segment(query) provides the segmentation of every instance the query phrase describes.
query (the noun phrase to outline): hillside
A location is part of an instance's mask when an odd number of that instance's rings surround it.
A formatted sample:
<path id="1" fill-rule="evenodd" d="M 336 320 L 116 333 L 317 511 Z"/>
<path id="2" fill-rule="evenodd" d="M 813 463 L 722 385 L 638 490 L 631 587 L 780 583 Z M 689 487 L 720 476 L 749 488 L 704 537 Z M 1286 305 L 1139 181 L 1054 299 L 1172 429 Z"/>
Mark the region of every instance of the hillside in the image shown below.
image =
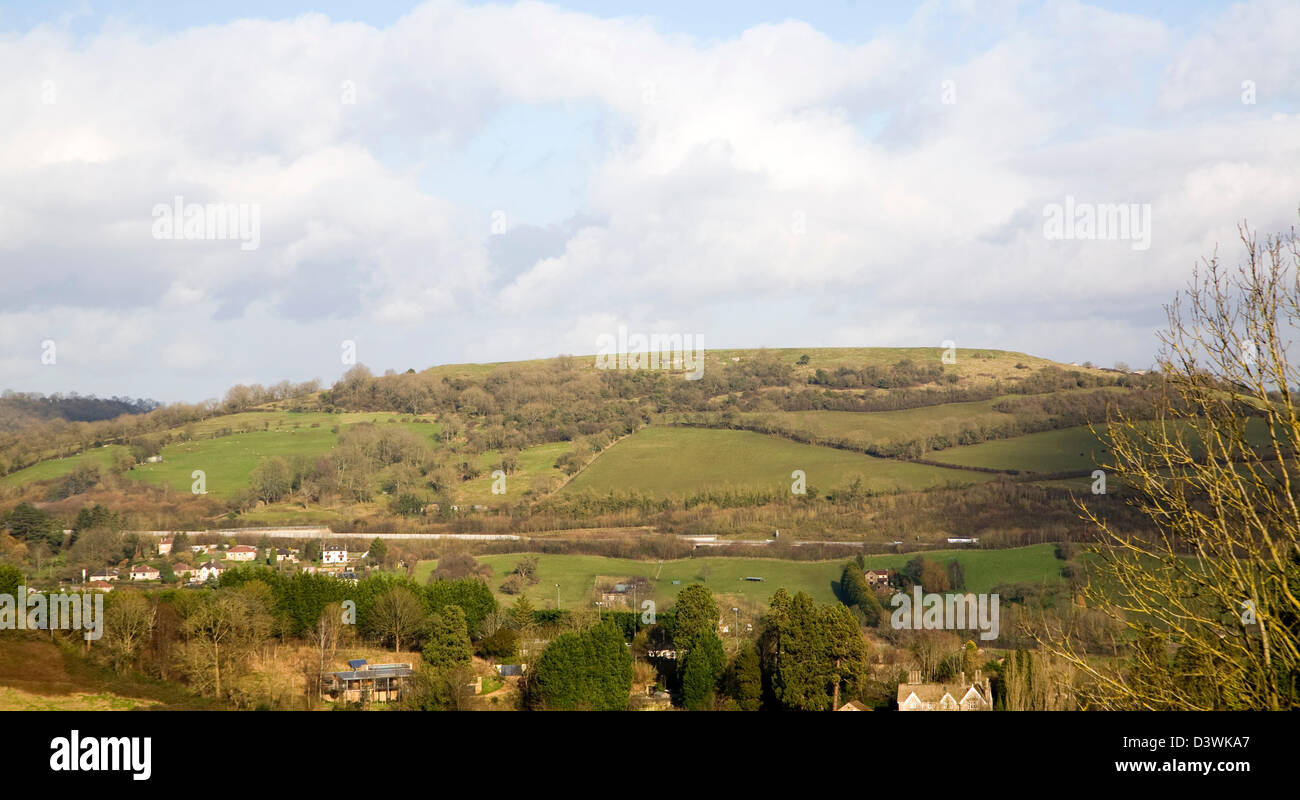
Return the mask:
<path id="1" fill-rule="evenodd" d="M 233 387 L 222 403 L 166 407 L 153 412 L 67 428 L 32 426 L 0 441 L 8 472 L 0 480 L 0 510 L 27 500 L 59 516 L 96 502 L 135 516 L 139 526 L 313 524 L 395 530 L 477 530 L 642 525 L 655 513 L 659 529 L 753 536 L 780 522 L 797 535 L 851 540 L 865 518 L 860 504 L 872 497 L 973 487 L 1010 478 L 1086 473 L 1098 460 L 1085 426 L 1117 407 L 1138 415 L 1149 406 L 1157 376 L 1058 364 L 1021 353 L 960 349 L 953 364 L 936 348 L 795 348 L 707 351 L 700 380 L 687 380 L 680 370 L 602 370 L 591 356 L 504 363 L 447 365 L 377 377 L 359 365 L 326 390 L 311 384 Z M 796 470 L 803 471 L 809 494 L 793 491 Z M 743 522 L 732 509 L 755 508 Z M 980 497 L 1013 491 L 994 487 Z M 947 525 L 926 535 L 952 534 Z"/>

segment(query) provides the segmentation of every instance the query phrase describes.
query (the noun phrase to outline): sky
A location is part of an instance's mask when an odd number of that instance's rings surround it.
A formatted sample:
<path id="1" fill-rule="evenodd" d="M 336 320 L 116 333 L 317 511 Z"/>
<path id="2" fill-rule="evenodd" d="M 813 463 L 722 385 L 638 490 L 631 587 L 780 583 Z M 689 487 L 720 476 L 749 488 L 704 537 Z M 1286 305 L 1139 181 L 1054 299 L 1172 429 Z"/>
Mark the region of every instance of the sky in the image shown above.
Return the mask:
<path id="1" fill-rule="evenodd" d="M 1274 233 L 1295 224 L 1300 198 L 1300 4 L 1275 0 L 1241 3 L 922 2 L 574 3 L 366 2 L 0 2 L 0 318 L 0 389 L 148 397 L 167 402 L 219 397 L 233 383 L 338 379 L 351 352 L 372 371 L 596 353 L 598 336 L 629 332 L 698 335 L 707 347 L 936 346 L 1000 348 L 1067 361 L 1151 365 L 1165 311 L 1204 256 L 1239 262 L 1238 223 Z M 231 228 L 186 219 L 208 207 L 235 212 Z"/>

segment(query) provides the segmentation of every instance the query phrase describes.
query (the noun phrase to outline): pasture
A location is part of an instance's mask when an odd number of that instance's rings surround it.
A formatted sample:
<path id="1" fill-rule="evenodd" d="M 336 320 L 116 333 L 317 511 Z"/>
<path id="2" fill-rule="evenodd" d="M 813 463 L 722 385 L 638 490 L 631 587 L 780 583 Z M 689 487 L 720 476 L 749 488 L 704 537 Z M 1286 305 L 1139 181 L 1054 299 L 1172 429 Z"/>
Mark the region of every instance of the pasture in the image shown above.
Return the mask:
<path id="1" fill-rule="evenodd" d="M 633 490 L 659 496 L 685 496 L 704 489 L 764 489 L 790 491 L 793 470 L 804 470 L 808 485 L 822 491 L 849 485 L 857 477 L 867 490 L 917 489 L 950 484 L 968 484 L 989 479 L 989 475 L 877 458 L 858 453 L 804 444 L 747 431 L 650 426 L 626 438 L 604 451 L 566 486 L 564 492 L 587 490 L 598 492 Z"/>
<path id="2" fill-rule="evenodd" d="M 819 602 L 827 603 L 836 600 L 832 585 L 839 580 L 846 559 L 830 561 L 801 561 L 747 557 L 703 557 L 655 562 L 587 555 L 535 554 L 514 553 L 480 556 L 478 562 L 493 567 L 489 584 L 503 606 L 513 602 L 513 597 L 500 592 L 499 586 L 521 558 L 533 554 L 538 560 L 538 582 L 523 591 L 535 608 L 554 608 L 558 588 L 561 607 L 570 609 L 579 604 L 595 603 L 594 587 L 598 577 L 647 578 L 654 589 L 650 598 L 663 608 L 670 607 L 679 590 L 694 583 L 703 583 L 719 597 L 764 607 L 773 593 L 781 587 L 792 593 L 802 590 Z M 1054 583 L 1060 581 L 1060 562 L 1054 556 L 1054 545 L 1045 544 L 1004 550 L 946 550 L 927 552 L 922 555 L 945 562 L 956 558 L 965 570 L 968 592 L 987 592 L 1002 583 Z M 866 556 L 867 568 L 900 569 L 915 553 Z M 415 579 L 424 584 L 436 566 L 436 560 L 419 561 L 415 571 Z M 759 577 L 762 581 L 746 581 L 746 577 Z"/>

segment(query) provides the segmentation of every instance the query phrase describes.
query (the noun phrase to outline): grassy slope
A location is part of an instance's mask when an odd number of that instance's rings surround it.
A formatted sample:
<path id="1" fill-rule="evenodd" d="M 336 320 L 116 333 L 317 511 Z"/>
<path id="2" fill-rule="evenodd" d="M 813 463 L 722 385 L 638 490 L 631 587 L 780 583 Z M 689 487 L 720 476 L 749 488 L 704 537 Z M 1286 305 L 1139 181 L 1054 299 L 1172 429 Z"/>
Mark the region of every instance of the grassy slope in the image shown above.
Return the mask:
<path id="1" fill-rule="evenodd" d="M 1007 422 L 1010 417 L 991 408 L 999 399 L 948 404 L 895 411 L 860 412 L 840 411 L 748 412 L 740 415 L 747 420 L 769 419 L 790 430 L 805 431 L 821 437 L 840 437 L 863 444 L 888 442 L 957 431 L 975 425 L 994 425 Z"/>
<path id="2" fill-rule="evenodd" d="M 720 370 L 737 359 L 743 361 L 761 357 L 773 357 L 794 367 L 797 378 L 805 379 L 819 369 L 831 371 L 843 367 L 858 369 L 867 366 L 889 366 L 905 358 L 918 363 L 939 362 L 944 352 L 940 347 L 911 347 L 813 348 L 742 349 L 708 350 L 704 353 L 705 371 Z M 1066 366 L 1050 360 L 1022 353 L 998 350 L 958 348 L 955 364 L 945 365 L 945 370 L 957 374 L 960 379 L 959 385 L 986 382 L 993 380 L 1016 381 L 1045 366 Z M 482 378 L 497 368 L 507 367 L 524 373 L 555 368 L 555 359 L 536 360 L 487 364 L 464 364 L 442 365 L 429 368 L 423 373 L 442 377 Z M 579 370 L 594 370 L 596 361 L 593 355 L 568 356 L 570 365 Z M 810 362 L 801 366 L 796 362 L 805 354 Z M 1068 367 L 1091 373 L 1101 372 L 1080 367 Z"/>
<path id="3" fill-rule="evenodd" d="M 950 483 L 969 483 L 989 479 L 986 474 L 958 471 L 871 457 L 863 454 L 802 444 L 779 438 L 745 431 L 686 428 L 648 427 L 607 449 L 567 486 L 564 491 L 593 490 L 599 492 L 632 489 L 658 495 L 672 494 L 685 495 L 702 489 L 727 487 L 766 488 L 789 491 L 793 470 L 804 470 L 809 485 L 822 489 L 845 486 L 859 476 L 868 489 L 922 488 Z"/>
<path id="4" fill-rule="evenodd" d="M 491 491 L 494 481 L 491 474 L 502 457 L 499 451 L 488 451 L 479 456 L 477 462 L 485 472 L 480 477 L 462 484 L 458 491 L 459 497 L 464 503 L 492 505 L 518 501 L 525 492 L 533 491 L 535 495 L 542 495 L 561 484 L 565 474 L 554 466 L 556 459 L 573 448 L 572 442 L 559 442 L 539 445 L 521 450 L 518 454 L 519 470 L 507 476 L 505 495 L 494 495 Z"/>
<path id="5" fill-rule="evenodd" d="M 75 469 L 84 463 L 106 469 L 111 465 L 114 451 L 126 451 L 121 445 L 109 445 L 103 447 L 91 449 L 73 456 L 46 460 L 0 478 L 0 485 L 21 485 L 31 482 L 59 478 L 71 473 Z"/>
<path id="6" fill-rule="evenodd" d="M 574 488 L 624 488 L 640 483 L 650 492 L 689 492 L 704 486 L 788 486 L 792 469 L 804 469 L 813 486 L 832 488 L 860 474 L 869 487 L 881 489 L 926 487 L 951 481 L 964 483 L 982 479 L 978 474 L 873 460 L 851 454 L 723 432 L 707 446 L 678 438 L 668 454 L 656 436 L 672 436 L 656 430 L 614 447 L 573 483 Z M 163 448 L 163 463 L 140 465 L 128 474 L 134 479 L 183 491 L 190 487 L 194 469 L 205 470 L 209 493 L 225 498 L 248 486 L 248 475 L 261 457 L 323 454 L 336 444 L 333 426 L 404 418 L 398 414 L 253 411 L 207 419 L 184 428 L 195 439 Z M 908 411 L 859 414 L 844 412 L 797 412 L 776 414 L 796 421 L 798 427 L 829 435 L 859 435 L 877 441 L 899 435 L 942 430 L 967 422 L 997 419 L 987 402 L 954 404 Z M 940 358 L 940 348 L 787 348 L 771 350 L 716 350 L 705 353 L 706 369 L 720 369 L 737 359 L 774 358 L 795 366 L 796 377 L 803 378 L 817 370 L 892 364 L 906 358 L 920 363 Z M 520 456 L 522 471 L 508 479 L 509 493 L 503 497 L 490 494 L 491 480 L 488 475 L 463 486 L 462 501 L 490 505 L 518 498 L 521 491 L 545 492 L 564 478 L 552 463 L 570 445 L 558 442 L 526 450 Z M 957 350 L 957 363 L 944 368 L 961 376 L 960 386 L 995 379 L 1015 381 L 1052 361 L 1018 353 L 987 350 Z M 0 479 L 0 485 L 15 485 L 61 477 L 81 463 L 109 465 L 115 445 L 63 459 L 52 459 Z M 554 359 L 497 364 L 442 365 L 425 371 L 434 375 L 482 377 L 501 367 L 527 372 L 557 368 Z M 573 369 L 595 369 L 594 356 L 571 357 Z M 405 423 L 423 436 L 440 430 L 438 425 Z M 647 460 L 655 447 L 667 459 L 659 464 Z M 234 433 L 214 439 L 206 438 L 224 429 Z M 485 454 L 480 461 L 487 463 L 496 454 Z M 810 363 L 796 364 L 806 354 Z"/>
<path id="7" fill-rule="evenodd" d="M 619 578 L 643 577 L 653 580 L 655 602 L 666 609 L 681 589 L 693 583 L 703 582 L 719 595 L 743 599 L 748 603 L 764 605 L 779 587 L 791 592 L 804 591 L 820 602 L 833 602 L 832 583 L 838 581 L 845 561 L 798 561 L 737 557 L 709 557 L 653 562 L 585 555 L 537 555 L 539 581 L 524 592 L 536 608 L 555 608 L 556 583 L 560 584 L 560 602 L 565 609 L 590 601 L 597 576 Z M 1036 545 L 1006 550 L 936 551 L 924 555 L 944 561 L 955 558 L 963 564 L 969 592 L 987 592 L 999 584 L 1016 582 L 1053 583 L 1060 580 L 1060 562 L 1054 556 L 1054 545 Z M 492 566 L 494 571 L 490 584 L 495 591 L 523 554 L 479 556 L 478 562 Z M 867 567 L 899 569 L 913 554 L 867 556 Z M 437 564 L 433 560 L 418 563 L 415 578 L 424 583 Z M 504 605 L 513 602 L 511 597 L 498 592 L 498 598 Z M 764 577 L 762 582 L 743 581 L 746 576 Z"/>
<path id="8" fill-rule="evenodd" d="M 1089 470 L 1110 460 L 1109 444 L 1100 440 L 1085 426 L 1031 434 L 1011 439 L 991 441 L 975 445 L 960 446 L 928 454 L 931 460 L 957 465 L 985 467 L 1047 473 L 1069 471 Z M 1252 419 L 1247 424 L 1247 439 L 1258 446 L 1267 443 L 1267 426 L 1260 419 Z"/>
<path id="9" fill-rule="evenodd" d="M 61 646 L 42 633 L 10 631 L 0 633 L 0 710 L 88 710 L 150 708 L 171 709 L 208 709 L 217 707 L 216 703 L 193 695 L 184 686 L 131 674 L 118 675 L 111 669 L 92 663 L 68 646 Z"/>
<path id="10" fill-rule="evenodd" d="M 1109 457 L 1109 450 L 1086 426 L 1036 433 L 1014 438 L 952 448 L 928 454 L 929 459 L 950 464 L 1047 473 L 1090 469 L 1100 461 L 1105 462 Z"/>
<path id="11" fill-rule="evenodd" d="M 437 424 L 389 422 L 410 417 L 383 413 L 356 413 L 342 414 L 273 412 L 240 414 L 205 421 L 198 435 L 209 435 L 225 426 L 237 431 L 252 425 L 253 431 L 212 438 L 199 438 L 169 445 L 162 450 L 163 462 L 139 465 L 129 473 L 132 478 L 157 485 L 168 484 L 175 490 L 189 490 L 194 469 L 205 471 L 208 492 L 218 497 L 228 497 L 249 486 L 249 475 L 262 458 L 274 456 L 323 455 L 336 445 L 338 436 L 331 431 L 337 425 L 344 427 L 365 422 L 402 425 L 422 436 L 431 436 L 441 429 Z M 225 419 L 226 425 L 215 424 Z"/>

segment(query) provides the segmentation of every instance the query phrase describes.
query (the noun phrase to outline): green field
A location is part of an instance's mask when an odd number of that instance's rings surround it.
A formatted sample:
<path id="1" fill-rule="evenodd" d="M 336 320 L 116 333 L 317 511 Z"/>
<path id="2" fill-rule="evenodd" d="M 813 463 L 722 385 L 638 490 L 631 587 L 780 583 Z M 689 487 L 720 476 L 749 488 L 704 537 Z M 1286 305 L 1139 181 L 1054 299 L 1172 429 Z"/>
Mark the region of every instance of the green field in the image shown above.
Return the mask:
<path id="1" fill-rule="evenodd" d="M 489 451 L 477 456 L 477 463 L 484 472 L 479 478 L 461 484 L 458 490 L 458 497 L 464 503 L 491 505 L 518 502 L 526 492 L 532 491 L 534 495 L 541 495 L 562 484 L 565 474 L 554 466 L 556 459 L 573 448 L 572 442 L 557 442 L 521 449 L 518 454 L 519 470 L 506 476 L 506 494 L 493 495 L 491 490 L 494 482 L 491 473 L 500 462 L 501 452 Z"/>
<path id="2" fill-rule="evenodd" d="M 72 456 L 46 460 L 0 478 L 0 485 L 19 485 L 31 482 L 60 478 L 70 473 L 79 466 L 86 465 L 95 466 L 105 470 L 110 466 L 115 452 L 126 452 L 126 448 L 119 445 L 109 445 L 99 448 L 94 448 Z"/>
<path id="3" fill-rule="evenodd" d="M 1052 431 L 1041 432 L 1013 438 L 951 448 L 929 454 L 931 460 L 957 465 L 1041 473 L 1088 470 L 1109 459 L 1109 449 L 1086 427 L 1075 427 Z"/>
<path id="4" fill-rule="evenodd" d="M 1111 457 L 1108 442 L 1099 440 L 1086 425 L 947 449 L 929 454 L 928 459 L 948 464 L 1040 473 L 1090 470 L 1109 461 Z M 1260 419 L 1252 419 L 1246 424 L 1247 439 L 1255 445 L 1264 445 L 1267 441 L 1267 426 Z M 1180 422 L 1182 426 L 1189 427 L 1190 423 Z M 1195 453 L 1200 447 L 1193 447 Z"/>
<path id="5" fill-rule="evenodd" d="M 681 589 L 693 583 L 704 583 L 718 596 L 741 599 L 753 605 L 764 605 L 779 587 L 791 592 L 804 591 L 821 603 L 835 601 L 832 584 L 839 580 L 845 560 L 812 562 L 740 557 L 707 557 L 655 562 L 582 555 L 537 554 L 539 582 L 524 591 L 536 608 L 555 608 L 557 583 L 562 608 L 593 602 L 596 578 L 621 578 L 644 577 L 652 581 L 654 602 L 667 608 Z M 945 561 L 955 558 L 964 566 L 968 591 L 982 593 L 1004 583 L 1055 583 L 1060 579 L 1060 562 L 1054 556 L 1054 545 L 1045 544 L 1004 550 L 934 551 L 924 555 Z M 513 602 L 512 597 L 499 592 L 500 583 L 526 553 L 479 556 L 478 561 L 494 568 L 489 584 L 504 605 Z M 914 554 L 868 556 L 866 560 L 868 568 L 900 569 Z M 421 561 L 415 569 L 415 578 L 423 584 L 436 566 L 436 561 Z M 743 580 L 750 576 L 764 578 L 759 583 Z"/>
<path id="6" fill-rule="evenodd" d="M 650 426 L 608 448 L 570 482 L 564 491 L 590 490 L 603 493 L 613 490 L 634 490 L 655 495 L 687 495 L 702 489 L 725 488 L 762 488 L 789 491 L 793 470 L 804 470 L 808 485 L 823 490 L 846 486 L 859 476 L 867 489 L 880 491 L 924 488 L 952 483 L 967 484 L 989 479 L 987 475 L 877 458 L 853 452 L 803 444 L 746 431 Z"/>
<path id="7" fill-rule="evenodd" d="M 365 422 L 400 425 L 422 436 L 431 437 L 440 430 L 440 425 L 399 421 L 410 417 L 385 413 L 354 413 L 344 414 L 271 412 L 239 414 L 205 421 L 198 435 L 210 435 L 224 428 L 251 431 L 210 438 L 198 438 L 169 445 L 162 449 L 163 462 L 137 465 L 129 474 L 132 478 L 156 485 L 169 484 L 174 490 L 187 491 L 192 484 L 194 470 L 204 470 L 208 494 L 218 497 L 230 497 L 250 485 L 250 474 L 262 458 L 278 456 L 288 459 L 301 455 L 309 456 L 325 454 L 337 444 L 338 436 L 333 431 L 334 426 L 346 427 Z"/>

